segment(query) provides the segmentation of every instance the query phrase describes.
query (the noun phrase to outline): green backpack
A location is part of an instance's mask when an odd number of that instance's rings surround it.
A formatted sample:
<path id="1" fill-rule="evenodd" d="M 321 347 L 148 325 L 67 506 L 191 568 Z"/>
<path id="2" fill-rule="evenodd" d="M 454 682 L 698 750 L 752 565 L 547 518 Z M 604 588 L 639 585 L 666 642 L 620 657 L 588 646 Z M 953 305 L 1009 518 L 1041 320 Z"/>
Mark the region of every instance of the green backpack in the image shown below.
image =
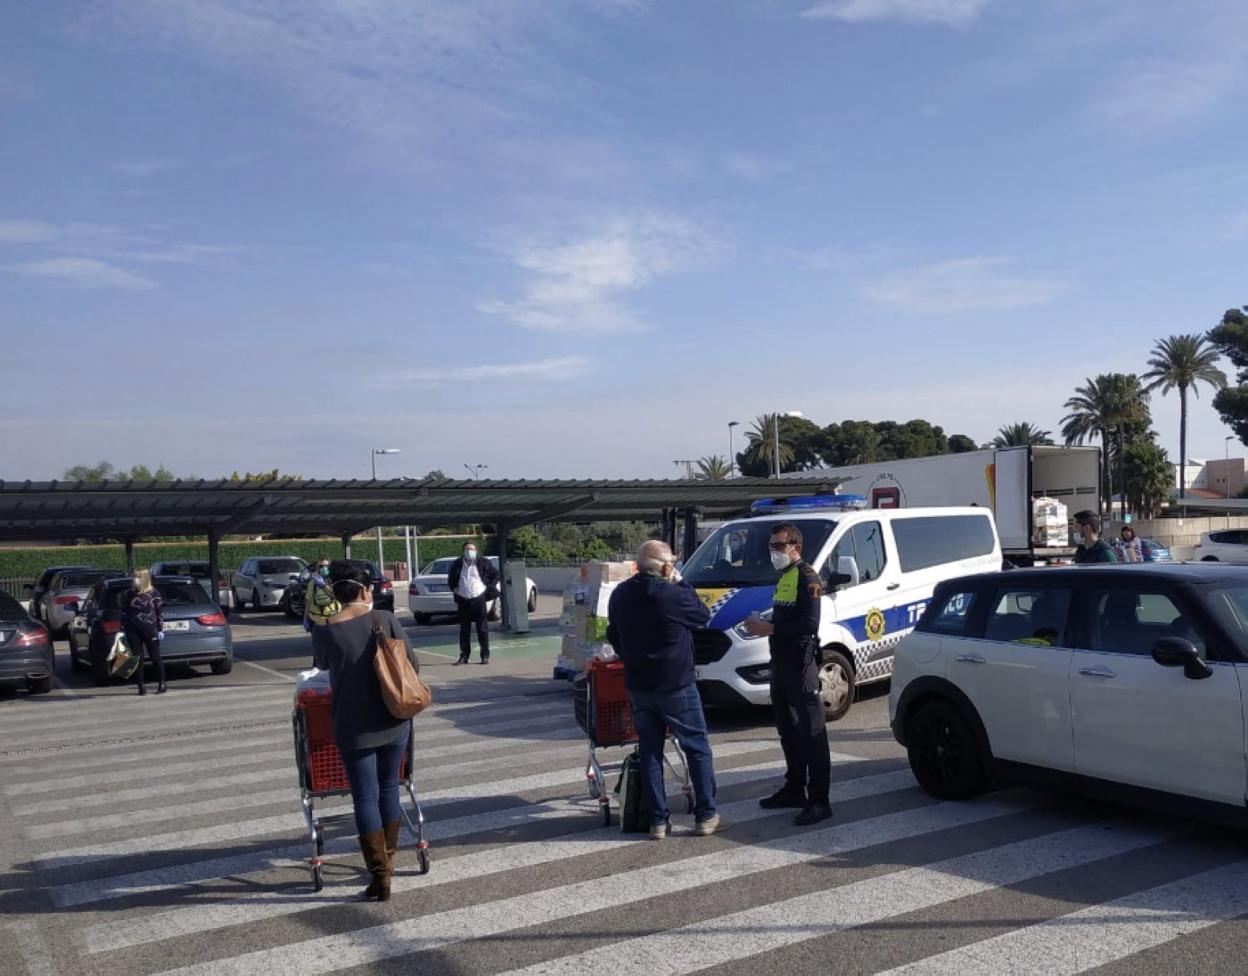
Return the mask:
<path id="1" fill-rule="evenodd" d="M 621 831 L 625 833 L 644 833 L 650 830 L 650 811 L 645 799 L 638 750 L 634 749 L 624 760 L 615 790 L 619 795 L 619 817 Z"/>

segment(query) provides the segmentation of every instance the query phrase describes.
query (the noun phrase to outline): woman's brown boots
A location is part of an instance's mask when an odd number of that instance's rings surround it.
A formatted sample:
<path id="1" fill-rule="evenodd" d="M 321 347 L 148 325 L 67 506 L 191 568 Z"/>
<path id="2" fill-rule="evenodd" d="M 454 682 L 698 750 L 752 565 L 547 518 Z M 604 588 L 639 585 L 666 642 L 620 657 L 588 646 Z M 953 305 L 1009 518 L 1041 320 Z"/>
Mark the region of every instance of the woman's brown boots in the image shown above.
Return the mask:
<path id="1" fill-rule="evenodd" d="M 400 831 L 401 822 L 397 820 L 388 823 L 380 830 L 361 836 L 359 840 L 366 867 L 373 878 L 361 897 L 366 900 L 388 901 L 390 896 L 391 882 Z"/>

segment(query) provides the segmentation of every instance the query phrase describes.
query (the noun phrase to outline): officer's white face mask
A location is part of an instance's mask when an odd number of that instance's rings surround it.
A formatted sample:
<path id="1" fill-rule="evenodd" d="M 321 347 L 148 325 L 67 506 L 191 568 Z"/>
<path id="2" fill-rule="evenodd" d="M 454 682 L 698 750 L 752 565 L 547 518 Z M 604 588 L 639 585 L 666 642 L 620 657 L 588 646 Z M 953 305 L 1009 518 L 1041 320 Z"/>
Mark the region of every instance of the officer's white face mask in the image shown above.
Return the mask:
<path id="1" fill-rule="evenodd" d="M 790 565 L 790 558 L 787 551 L 777 551 L 773 550 L 770 554 L 770 558 L 773 566 L 777 571 L 783 570 Z"/>

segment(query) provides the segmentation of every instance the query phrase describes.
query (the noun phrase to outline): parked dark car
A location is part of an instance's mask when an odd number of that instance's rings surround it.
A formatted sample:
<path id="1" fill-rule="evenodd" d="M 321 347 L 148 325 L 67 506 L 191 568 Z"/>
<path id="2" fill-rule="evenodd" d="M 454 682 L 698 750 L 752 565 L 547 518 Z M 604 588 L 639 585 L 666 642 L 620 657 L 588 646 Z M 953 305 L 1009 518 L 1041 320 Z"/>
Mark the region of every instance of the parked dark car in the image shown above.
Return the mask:
<path id="1" fill-rule="evenodd" d="M 33 694 L 49 693 L 53 687 L 54 651 L 50 635 L 46 627 L 32 618 L 17 600 L 0 590 L 0 686 L 24 688 Z"/>
<path id="2" fill-rule="evenodd" d="M 380 570 L 375 563 L 362 559 L 349 559 L 350 564 L 369 573 L 372 581 L 374 608 L 394 612 L 394 599 L 393 584 Z M 281 605 L 287 616 L 293 619 L 300 619 L 304 616 L 307 586 L 312 569 L 301 574 L 298 580 L 288 586 Z"/>
<path id="3" fill-rule="evenodd" d="M 60 565 L 47 567 L 34 584 L 25 584 L 25 589 L 31 593 L 30 598 L 29 615 L 36 621 L 43 621 L 45 617 L 43 599 L 54 576 L 59 572 L 67 570 L 84 570 L 94 568 L 86 565 Z"/>
<path id="4" fill-rule="evenodd" d="M 164 562 L 155 563 L 149 568 L 152 577 L 165 576 L 190 577 L 196 580 L 208 595 L 212 595 L 210 564 L 207 560 L 190 560 L 188 561 Z M 223 607 L 228 604 L 229 583 L 225 575 L 220 575 L 217 584 L 217 604 Z"/>
<path id="5" fill-rule="evenodd" d="M 188 577 L 156 577 L 153 582 L 163 601 L 164 637 L 161 642 L 161 655 L 166 664 L 210 665 L 214 674 L 228 674 L 233 668 L 232 636 L 226 617 L 194 578 Z M 97 686 L 109 682 L 107 656 L 118 632 L 123 629 L 125 609 L 131 596 L 131 579 L 102 580 L 93 587 L 71 623 L 69 633 L 71 667 L 90 669 Z"/>

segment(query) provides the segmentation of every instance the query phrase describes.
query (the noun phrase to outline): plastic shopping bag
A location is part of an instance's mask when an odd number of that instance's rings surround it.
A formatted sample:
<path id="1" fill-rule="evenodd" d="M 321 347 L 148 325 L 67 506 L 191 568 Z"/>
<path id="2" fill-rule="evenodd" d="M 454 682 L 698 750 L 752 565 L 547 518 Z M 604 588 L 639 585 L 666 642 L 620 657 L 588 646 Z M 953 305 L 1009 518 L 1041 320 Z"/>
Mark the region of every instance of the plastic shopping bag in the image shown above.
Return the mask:
<path id="1" fill-rule="evenodd" d="M 122 632 L 118 632 L 115 636 L 114 641 L 106 660 L 108 664 L 110 676 L 118 677 L 124 680 L 132 676 L 140 665 L 139 656 L 132 651 Z"/>

